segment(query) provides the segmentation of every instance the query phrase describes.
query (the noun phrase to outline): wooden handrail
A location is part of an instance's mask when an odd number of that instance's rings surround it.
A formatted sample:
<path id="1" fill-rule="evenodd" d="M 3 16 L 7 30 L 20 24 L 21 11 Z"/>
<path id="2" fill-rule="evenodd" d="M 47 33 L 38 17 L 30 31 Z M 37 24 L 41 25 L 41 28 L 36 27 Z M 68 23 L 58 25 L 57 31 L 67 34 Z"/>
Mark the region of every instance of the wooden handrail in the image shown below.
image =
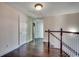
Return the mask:
<path id="1" fill-rule="evenodd" d="M 51 35 L 55 37 L 56 39 L 60 40 L 58 37 L 57 38 L 55 34 L 54 36 L 54 34 L 50 32 Z"/>
<path id="2" fill-rule="evenodd" d="M 75 34 L 79 34 L 79 32 L 74 32 L 66 31 L 62 31 L 63 34 L 64 33 L 70 33 Z M 52 32 L 59 32 L 60 34 L 61 31 L 49 31 Z M 47 30 L 44 32 L 49 32 Z"/>

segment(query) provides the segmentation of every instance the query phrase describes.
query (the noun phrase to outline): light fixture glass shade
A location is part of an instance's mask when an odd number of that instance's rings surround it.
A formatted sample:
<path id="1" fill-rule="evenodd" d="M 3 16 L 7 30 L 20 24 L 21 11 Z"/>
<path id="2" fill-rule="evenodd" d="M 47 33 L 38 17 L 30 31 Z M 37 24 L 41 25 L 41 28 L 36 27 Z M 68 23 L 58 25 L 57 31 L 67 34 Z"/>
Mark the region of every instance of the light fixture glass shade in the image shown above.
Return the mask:
<path id="1" fill-rule="evenodd" d="M 36 10 L 41 10 L 43 8 L 40 6 L 36 6 Z"/>
<path id="2" fill-rule="evenodd" d="M 35 9 L 37 10 L 41 10 L 43 6 L 44 5 L 37 3 L 39 4 L 35 4 Z"/>

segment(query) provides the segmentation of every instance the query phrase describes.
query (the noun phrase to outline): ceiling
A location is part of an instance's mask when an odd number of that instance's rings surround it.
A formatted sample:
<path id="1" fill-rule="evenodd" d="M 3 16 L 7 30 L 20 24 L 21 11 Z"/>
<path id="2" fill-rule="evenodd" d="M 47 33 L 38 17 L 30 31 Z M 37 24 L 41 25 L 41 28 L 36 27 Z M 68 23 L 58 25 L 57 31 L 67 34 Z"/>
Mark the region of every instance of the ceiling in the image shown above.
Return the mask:
<path id="1" fill-rule="evenodd" d="M 52 16 L 66 14 L 79 12 L 79 2 L 38 2 L 39 3 L 43 4 L 44 6 L 42 10 L 40 11 L 35 10 L 34 6 L 37 2 L 7 2 L 5 3 L 17 9 L 30 16 L 35 17 L 41 17 Z"/>

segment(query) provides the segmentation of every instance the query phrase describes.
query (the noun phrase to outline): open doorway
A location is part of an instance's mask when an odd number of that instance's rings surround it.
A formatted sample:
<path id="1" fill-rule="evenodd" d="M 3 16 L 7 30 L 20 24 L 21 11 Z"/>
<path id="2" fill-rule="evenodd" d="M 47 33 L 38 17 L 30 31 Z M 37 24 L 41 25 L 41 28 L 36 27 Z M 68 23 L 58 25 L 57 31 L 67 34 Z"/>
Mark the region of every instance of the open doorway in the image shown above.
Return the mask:
<path id="1" fill-rule="evenodd" d="M 35 43 L 36 48 L 38 46 L 40 47 L 37 49 L 43 50 L 43 43 L 44 35 L 44 31 L 42 30 L 44 30 L 43 26 L 44 28 L 43 21 L 44 20 L 37 19 L 33 21 L 32 26 L 32 37 Z"/>
<path id="2" fill-rule="evenodd" d="M 43 26 L 44 28 L 43 24 L 43 20 L 37 19 L 38 20 L 34 20 L 32 24 L 32 36 L 34 39 L 41 38 L 43 39 L 44 37 L 44 33 L 43 28 L 44 30 Z"/>

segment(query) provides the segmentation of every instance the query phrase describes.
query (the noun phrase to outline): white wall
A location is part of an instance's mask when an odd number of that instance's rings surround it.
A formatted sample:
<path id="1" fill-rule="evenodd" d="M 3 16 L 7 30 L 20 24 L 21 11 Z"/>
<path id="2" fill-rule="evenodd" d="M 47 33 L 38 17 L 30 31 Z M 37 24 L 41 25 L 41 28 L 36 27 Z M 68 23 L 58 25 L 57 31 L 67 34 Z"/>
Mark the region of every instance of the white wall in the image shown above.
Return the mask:
<path id="1" fill-rule="evenodd" d="M 32 41 L 32 19 L 31 18 L 26 16 L 27 15 L 23 15 L 21 14 L 20 18 L 19 16 L 20 20 L 19 18 L 20 22 L 19 20 L 20 24 L 19 28 L 20 26 L 20 43 L 21 45 L 27 42 Z"/>
<path id="2" fill-rule="evenodd" d="M 30 42 L 32 39 L 31 32 L 32 31 L 28 29 L 31 29 L 31 25 L 29 25 L 30 23 L 30 21 L 28 21 L 29 19 L 26 15 L 17 10 L 16 10 L 13 8 L 3 3 L 0 3 L 0 56 L 1 56 L 17 48 L 21 45 L 25 43 Z M 20 28 L 19 26 L 20 30 L 18 29 L 19 23 L 18 25 L 19 22 L 20 20 Z M 18 35 L 20 31 L 20 33 L 22 34 Z M 20 39 L 20 43 L 19 41 Z"/>
<path id="3" fill-rule="evenodd" d="M 72 14 L 68 14 L 56 16 L 52 16 L 46 17 L 44 19 L 44 30 L 49 30 L 47 29 L 54 30 L 60 30 L 60 28 L 63 28 L 63 30 L 70 31 L 71 28 L 72 30 L 75 29 L 78 33 L 79 31 L 79 13 L 74 13 Z M 78 52 L 79 52 L 79 45 L 78 47 L 79 43 L 77 42 L 79 42 L 78 38 L 79 40 L 79 35 L 75 35 L 77 36 L 70 34 L 63 34 L 63 41 L 67 44 L 72 48 Z M 58 48 L 61 46 L 59 44 L 61 43 L 53 37 L 51 37 L 51 44 L 55 45 L 54 46 L 54 47 Z M 68 50 L 63 46 L 63 50 L 67 52 L 70 56 L 75 56 L 73 53 Z M 47 35 L 49 34 L 45 33 L 45 37 L 44 41 L 47 41 L 47 37 L 49 37 Z M 58 34 L 59 33 L 55 33 L 56 36 L 60 38 L 60 33 Z"/>

